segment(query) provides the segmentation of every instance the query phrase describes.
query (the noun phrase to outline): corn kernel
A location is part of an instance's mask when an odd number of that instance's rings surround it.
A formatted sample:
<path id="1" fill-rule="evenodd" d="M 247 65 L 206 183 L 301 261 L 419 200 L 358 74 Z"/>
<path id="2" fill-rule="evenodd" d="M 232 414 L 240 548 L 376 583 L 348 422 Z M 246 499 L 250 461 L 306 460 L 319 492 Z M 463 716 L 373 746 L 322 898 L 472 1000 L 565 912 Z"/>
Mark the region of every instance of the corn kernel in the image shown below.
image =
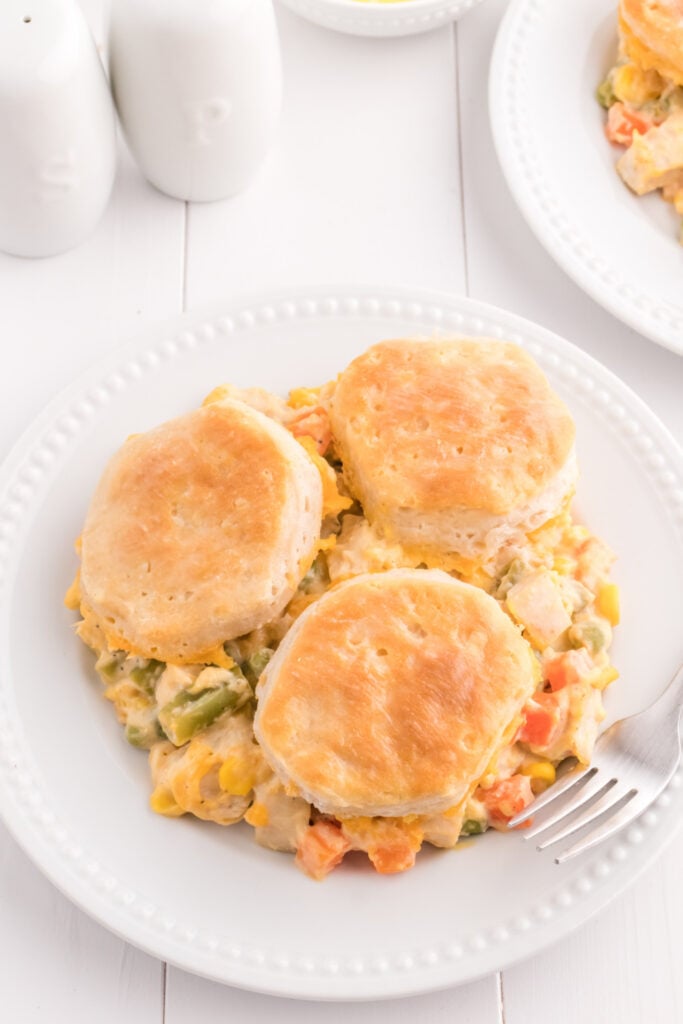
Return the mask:
<path id="1" fill-rule="evenodd" d="M 373 818 L 369 816 L 354 816 L 350 817 L 344 817 L 343 819 L 339 819 L 343 826 L 356 831 L 371 829 L 373 822 Z"/>
<path id="2" fill-rule="evenodd" d="M 170 817 L 182 816 L 185 812 L 177 803 L 170 790 L 163 786 L 157 786 L 150 797 L 150 806 L 153 811 L 158 814 Z"/>
<path id="3" fill-rule="evenodd" d="M 596 610 L 607 619 L 612 626 L 618 625 L 620 620 L 620 613 L 619 590 L 618 586 L 613 583 L 603 583 L 599 588 L 595 604 Z"/>
<path id="4" fill-rule="evenodd" d="M 219 771 L 219 784 L 222 790 L 232 795 L 239 796 L 245 796 L 252 790 L 256 780 L 253 772 L 250 766 L 236 756 L 230 756 L 224 760 Z"/>
<path id="5" fill-rule="evenodd" d="M 530 777 L 532 786 L 532 791 L 536 795 L 544 790 L 554 783 L 556 778 L 556 772 L 554 766 L 548 761 L 529 762 L 519 769 L 520 774 Z"/>
<path id="6" fill-rule="evenodd" d="M 319 401 L 319 388 L 313 388 L 299 387 L 289 391 L 288 404 L 291 408 L 296 409 L 302 408 L 313 405 L 317 405 Z"/>
<path id="7" fill-rule="evenodd" d="M 572 575 L 576 566 L 576 562 L 575 559 L 565 556 L 558 556 L 554 559 L 553 570 L 562 576 L 568 576 Z"/>
<path id="8" fill-rule="evenodd" d="M 326 538 L 319 539 L 317 543 L 317 551 L 331 551 L 336 547 L 337 539 L 336 534 L 332 534 Z"/>
<path id="9" fill-rule="evenodd" d="M 619 672 L 612 666 L 607 666 L 593 682 L 592 685 L 596 688 L 601 690 L 607 687 L 619 677 Z"/>
<path id="10" fill-rule="evenodd" d="M 652 69 L 646 71 L 632 64 L 625 64 L 617 68 L 614 73 L 612 85 L 615 96 L 623 102 L 635 104 L 642 104 L 659 96 L 664 86 L 663 81 L 657 71 Z"/>
<path id="11" fill-rule="evenodd" d="M 248 810 L 243 819 L 254 828 L 263 827 L 268 826 L 269 817 L 267 807 L 261 803 L 255 802 Z"/>

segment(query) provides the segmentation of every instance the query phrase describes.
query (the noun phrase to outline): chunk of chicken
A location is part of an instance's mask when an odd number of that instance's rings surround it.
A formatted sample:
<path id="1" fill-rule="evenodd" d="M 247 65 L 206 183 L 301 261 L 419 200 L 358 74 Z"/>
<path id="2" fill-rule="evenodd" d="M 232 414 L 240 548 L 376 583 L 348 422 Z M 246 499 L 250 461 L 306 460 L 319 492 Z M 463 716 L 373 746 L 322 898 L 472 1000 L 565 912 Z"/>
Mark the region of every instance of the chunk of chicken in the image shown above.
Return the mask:
<path id="1" fill-rule="evenodd" d="M 562 592 L 550 571 L 541 569 L 525 576 L 509 590 L 505 602 L 513 618 L 523 626 L 531 644 L 539 650 L 543 650 L 555 642 L 571 626 L 571 617 L 564 603 Z"/>
<path id="2" fill-rule="evenodd" d="M 672 113 L 662 124 L 651 128 L 644 134 L 635 133 L 631 145 L 617 163 L 617 169 L 624 182 L 639 196 L 659 188 L 665 188 L 675 191 L 683 188 L 683 110 Z"/>

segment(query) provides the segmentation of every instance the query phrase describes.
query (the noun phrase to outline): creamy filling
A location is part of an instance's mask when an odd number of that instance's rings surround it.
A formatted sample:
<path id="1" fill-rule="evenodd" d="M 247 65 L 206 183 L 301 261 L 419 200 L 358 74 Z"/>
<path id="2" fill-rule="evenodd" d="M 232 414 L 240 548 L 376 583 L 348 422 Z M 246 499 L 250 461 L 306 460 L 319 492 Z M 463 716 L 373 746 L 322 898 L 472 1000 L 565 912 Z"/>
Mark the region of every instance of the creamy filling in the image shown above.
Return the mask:
<path id="1" fill-rule="evenodd" d="M 547 523 L 547 508 L 558 506 L 575 485 L 576 465 L 573 453 L 550 486 L 521 512 L 518 521 L 533 529 L 537 513 L 543 512 L 543 524 L 533 532 L 508 534 L 509 525 L 491 525 L 503 547 L 494 564 L 475 560 L 441 566 L 465 581 L 486 589 L 523 631 L 540 661 L 542 680 L 537 691 L 507 731 L 503 745 L 462 804 L 434 814 L 338 820 L 318 810 L 276 778 L 255 741 L 252 724 L 257 680 L 297 614 L 341 579 L 358 574 L 419 564 L 421 553 L 386 542 L 348 500 L 336 504 L 326 522 L 325 543 L 289 605 L 277 620 L 223 646 L 216 665 L 172 665 L 107 649 L 94 617 L 86 615 L 78 630 L 83 640 L 98 652 L 97 669 L 131 745 L 148 750 L 154 789 L 150 801 L 154 811 L 171 817 L 189 813 L 227 826 L 243 819 L 255 829 L 256 841 L 272 849 L 296 851 L 298 864 L 313 877 L 323 877 L 351 850 L 363 850 L 380 873 L 390 873 L 410 868 L 423 842 L 444 848 L 491 828 L 507 828 L 507 821 L 554 779 L 556 767 L 569 755 L 588 762 L 602 716 L 602 690 L 617 676 L 607 654 L 618 615 L 616 587 L 608 581 L 612 553 L 566 512 Z M 306 408 L 296 418 L 324 437 L 318 406 L 311 420 Z M 340 473 L 331 460 L 325 464 L 338 482 Z M 78 604 L 76 584 L 70 598 Z"/>
<path id="2" fill-rule="evenodd" d="M 639 196 L 660 189 L 664 199 L 672 204 L 679 214 L 683 214 L 683 87 L 653 69 L 646 70 L 628 58 L 622 48 L 616 65 L 609 72 L 597 91 L 598 102 L 608 111 L 605 129 L 608 140 L 626 149 L 617 163 L 617 171 L 627 186 Z M 679 238 L 683 244 L 683 226 Z"/>

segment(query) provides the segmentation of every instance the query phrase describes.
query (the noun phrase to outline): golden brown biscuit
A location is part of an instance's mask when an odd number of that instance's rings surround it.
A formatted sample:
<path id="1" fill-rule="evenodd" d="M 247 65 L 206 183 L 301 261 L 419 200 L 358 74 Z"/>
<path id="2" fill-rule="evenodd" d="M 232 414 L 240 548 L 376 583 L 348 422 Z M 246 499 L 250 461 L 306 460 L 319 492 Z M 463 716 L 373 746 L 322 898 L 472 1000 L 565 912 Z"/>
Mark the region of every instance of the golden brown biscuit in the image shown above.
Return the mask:
<path id="1" fill-rule="evenodd" d="M 283 427 L 241 402 L 227 401 L 206 406 L 127 440 L 108 465 L 92 499 L 82 537 L 81 596 L 86 614 L 95 615 L 110 647 L 165 661 L 184 663 L 206 660 L 217 646 L 270 620 L 284 608 L 310 564 L 320 532 L 322 491 L 319 473 L 301 446 Z"/>
<path id="2" fill-rule="evenodd" d="M 536 528 L 555 514 L 572 493 L 575 485 L 574 426 L 571 416 L 532 359 L 517 345 L 489 340 L 451 339 L 434 341 L 399 340 L 379 343 L 354 360 L 339 377 L 328 403 L 331 425 L 349 489 L 361 500 L 368 519 L 403 544 L 473 557 L 492 553 L 517 534 Z"/>
<path id="3" fill-rule="evenodd" d="M 624 48 L 628 57 L 644 70 L 654 69 L 664 77 L 673 81 L 679 85 L 683 85 L 683 0 L 620 0 L 619 17 L 620 32 Z"/>
<path id="4" fill-rule="evenodd" d="M 354 578 L 328 591 L 297 620 L 266 670 L 259 687 L 255 732 L 267 761 L 279 777 L 322 811 L 339 816 L 429 814 L 457 805 L 466 798 L 509 732 L 526 700 L 535 689 L 540 670 L 528 644 L 492 597 L 437 570 L 398 569 Z"/>

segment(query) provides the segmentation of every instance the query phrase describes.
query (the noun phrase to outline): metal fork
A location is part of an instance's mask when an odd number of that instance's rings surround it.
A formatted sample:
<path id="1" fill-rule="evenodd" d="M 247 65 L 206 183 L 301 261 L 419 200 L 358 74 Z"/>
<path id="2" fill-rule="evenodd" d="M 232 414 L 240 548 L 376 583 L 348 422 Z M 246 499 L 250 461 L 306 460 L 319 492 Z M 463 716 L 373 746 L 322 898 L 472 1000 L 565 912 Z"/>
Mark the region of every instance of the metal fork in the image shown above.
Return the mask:
<path id="1" fill-rule="evenodd" d="M 541 837 L 536 849 L 542 850 L 567 839 L 588 826 L 595 826 L 557 856 L 554 861 L 559 864 L 601 843 L 629 824 L 649 807 L 672 779 L 681 759 L 681 742 L 679 726 L 683 704 L 683 665 L 659 699 L 645 711 L 616 722 L 598 738 L 591 766 L 577 766 L 564 773 L 557 782 L 510 821 L 508 827 L 512 828 L 541 813 L 541 819 L 525 832 L 526 839 Z"/>

